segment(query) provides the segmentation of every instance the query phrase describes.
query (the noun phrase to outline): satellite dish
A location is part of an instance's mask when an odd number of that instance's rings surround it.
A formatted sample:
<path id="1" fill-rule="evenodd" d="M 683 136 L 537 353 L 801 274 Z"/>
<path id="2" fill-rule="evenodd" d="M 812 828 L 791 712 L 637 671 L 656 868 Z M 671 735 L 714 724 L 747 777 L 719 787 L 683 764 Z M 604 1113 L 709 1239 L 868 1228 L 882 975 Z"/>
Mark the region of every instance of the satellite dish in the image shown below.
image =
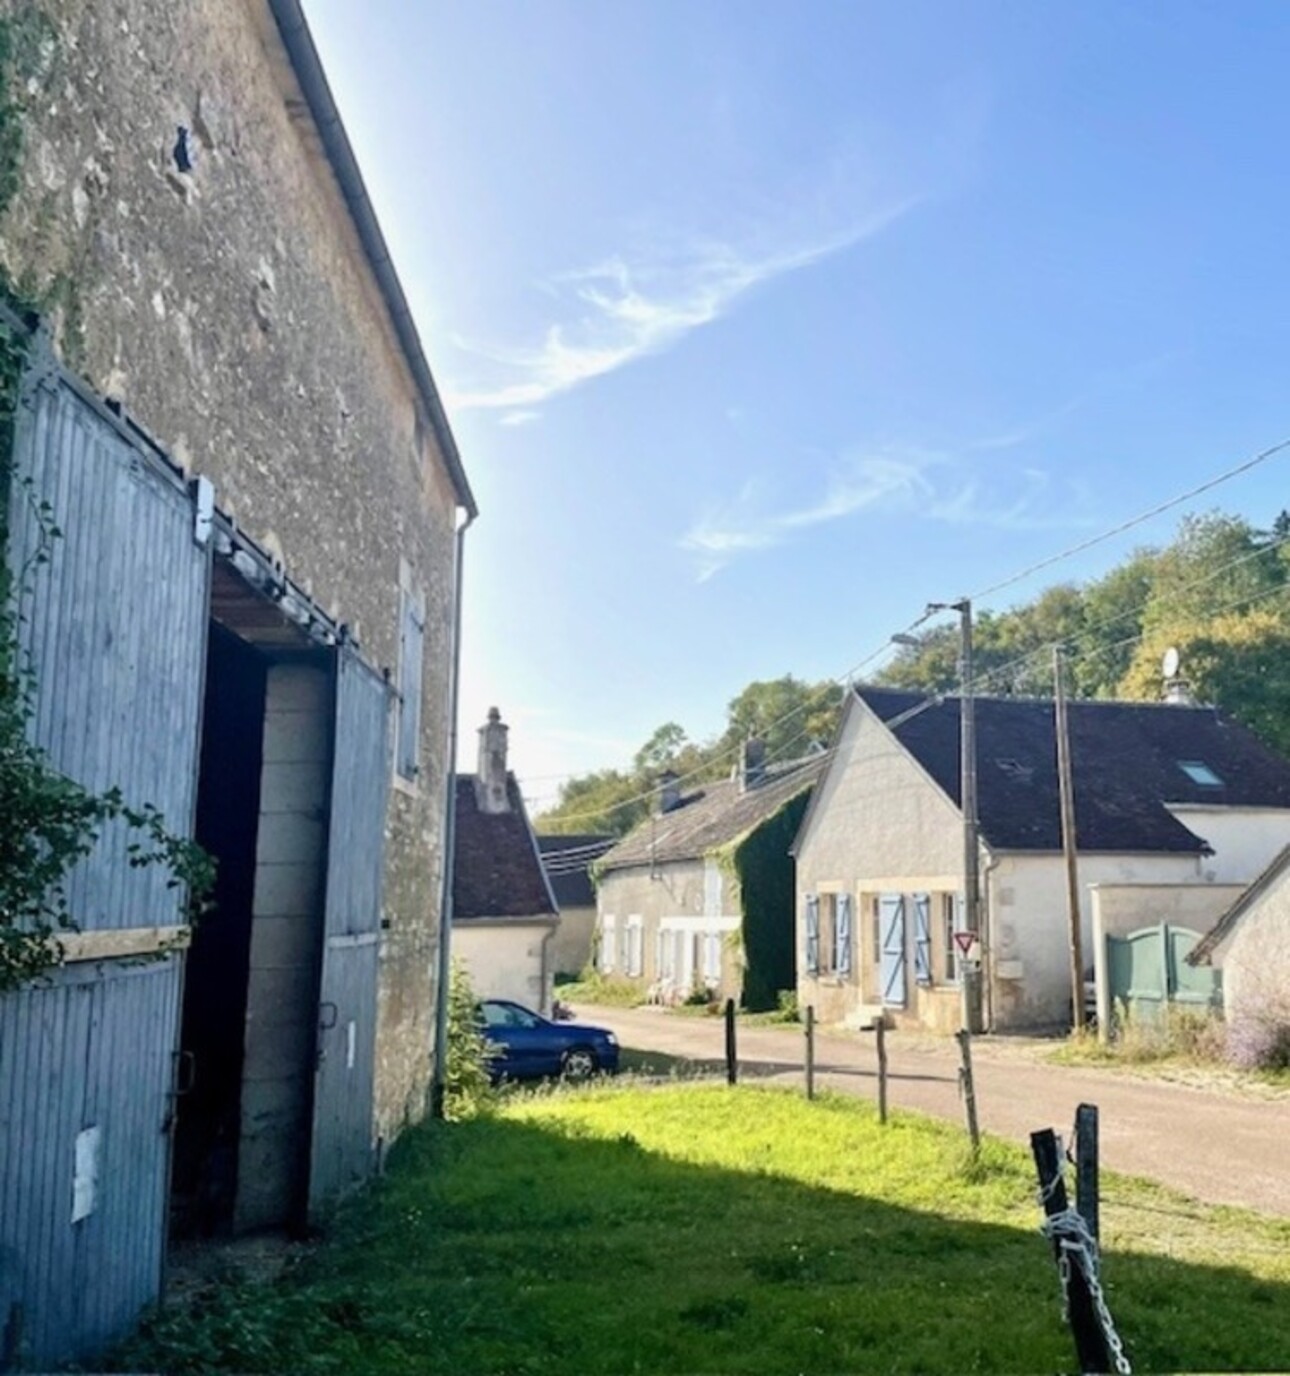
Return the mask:
<path id="1" fill-rule="evenodd" d="M 1171 646 L 1165 652 L 1162 664 L 1163 676 L 1168 679 L 1172 679 L 1177 676 L 1180 666 L 1180 654 L 1176 647 Z"/>

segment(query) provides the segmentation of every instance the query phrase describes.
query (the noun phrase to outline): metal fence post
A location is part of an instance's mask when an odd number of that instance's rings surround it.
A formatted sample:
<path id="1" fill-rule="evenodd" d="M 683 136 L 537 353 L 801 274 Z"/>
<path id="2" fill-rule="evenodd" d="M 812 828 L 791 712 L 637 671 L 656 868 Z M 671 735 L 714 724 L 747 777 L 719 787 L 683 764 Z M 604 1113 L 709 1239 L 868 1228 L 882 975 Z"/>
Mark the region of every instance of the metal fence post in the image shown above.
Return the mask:
<path id="1" fill-rule="evenodd" d="M 885 1021 L 880 1017 L 875 1026 L 876 1045 L 878 1066 L 878 1100 L 880 1124 L 886 1124 L 888 1115 L 887 1109 L 888 1091 L 887 1081 L 888 1077 L 886 1044 L 885 1039 Z"/>
<path id="2" fill-rule="evenodd" d="M 733 998 L 728 998 L 725 1005 L 725 1049 L 728 1084 L 734 1086 L 737 1082 L 737 1058 L 735 1004 Z"/>

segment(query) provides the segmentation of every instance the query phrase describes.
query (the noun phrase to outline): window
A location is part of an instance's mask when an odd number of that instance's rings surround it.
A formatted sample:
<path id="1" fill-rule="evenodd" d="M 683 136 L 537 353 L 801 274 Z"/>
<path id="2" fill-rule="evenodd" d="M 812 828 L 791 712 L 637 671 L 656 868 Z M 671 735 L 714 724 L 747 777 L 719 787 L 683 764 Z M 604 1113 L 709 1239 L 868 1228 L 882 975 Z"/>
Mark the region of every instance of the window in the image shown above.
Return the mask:
<path id="1" fill-rule="evenodd" d="M 705 934 L 703 953 L 703 974 L 705 981 L 719 982 L 721 977 L 721 956 L 722 938 L 720 932 L 710 932 Z"/>
<path id="2" fill-rule="evenodd" d="M 600 936 L 599 969 L 601 973 L 611 973 L 615 967 L 616 921 L 615 915 L 606 915 L 603 919 Z"/>
<path id="3" fill-rule="evenodd" d="M 837 895 L 831 894 L 819 894 L 821 946 L 820 968 L 822 972 L 832 975 L 837 973 L 838 940 L 837 923 Z"/>
<path id="4" fill-rule="evenodd" d="M 1205 787 L 1223 787 L 1223 781 L 1217 773 L 1202 761 L 1177 761 L 1178 765 L 1193 783 Z"/>
<path id="5" fill-rule="evenodd" d="M 643 975 L 643 932 L 641 918 L 637 916 L 629 917 L 625 934 L 624 966 L 626 975 L 634 978 Z"/>
<path id="6" fill-rule="evenodd" d="M 420 771 L 419 758 L 425 616 L 423 599 L 404 588 L 400 595 L 400 625 L 396 762 L 398 777 L 415 783 Z"/>
<path id="7" fill-rule="evenodd" d="M 942 979 L 947 983 L 954 984 L 959 982 L 959 962 L 954 937 L 957 926 L 959 907 L 957 895 L 945 893 L 940 896 L 942 917 L 941 924 L 942 944 L 941 961 Z"/>
<path id="8" fill-rule="evenodd" d="M 536 1028 L 540 1021 L 535 1015 L 517 1005 L 495 1001 L 487 1001 L 480 1005 L 480 1016 L 486 1028 Z"/>

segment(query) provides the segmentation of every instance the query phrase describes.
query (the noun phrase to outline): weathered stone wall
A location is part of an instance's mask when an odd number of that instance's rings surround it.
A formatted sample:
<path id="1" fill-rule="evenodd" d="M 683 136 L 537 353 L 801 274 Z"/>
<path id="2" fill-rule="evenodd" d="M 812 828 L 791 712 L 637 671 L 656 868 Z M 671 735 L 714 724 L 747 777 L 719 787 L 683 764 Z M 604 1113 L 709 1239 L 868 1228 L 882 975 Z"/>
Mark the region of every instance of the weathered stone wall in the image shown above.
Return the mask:
<path id="1" fill-rule="evenodd" d="M 387 1136 L 422 1111 L 431 1041 L 451 618 L 454 493 L 380 297 L 262 0 L 39 0 L 48 31 L 28 65 L 24 151 L 18 191 L 0 223 L 0 269 L 48 311 L 64 361 L 115 398 L 188 470 L 213 479 L 219 501 L 329 612 L 350 625 L 370 663 L 397 669 L 400 559 L 427 603 L 421 770 L 415 788 L 395 788 L 388 817 L 387 928 L 382 952 L 377 1082 L 379 1132 Z M 190 129 L 194 170 L 180 172 L 173 155 L 180 125 Z M 33 7 L 0 0 L 0 17 L 30 16 Z"/>

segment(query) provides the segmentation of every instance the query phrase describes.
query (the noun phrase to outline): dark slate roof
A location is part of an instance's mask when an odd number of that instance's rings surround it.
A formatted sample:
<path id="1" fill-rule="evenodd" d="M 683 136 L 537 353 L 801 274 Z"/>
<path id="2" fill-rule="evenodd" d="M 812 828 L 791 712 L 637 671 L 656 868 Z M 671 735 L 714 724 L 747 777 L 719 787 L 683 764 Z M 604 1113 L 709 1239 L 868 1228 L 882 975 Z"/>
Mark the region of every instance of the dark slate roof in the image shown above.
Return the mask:
<path id="1" fill-rule="evenodd" d="M 1075 700 L 1068 705 L 1078 844 L 1084 850 L 1115 852 L 1204 852 L 1206 844 L 1166 809 L 1165 804 L 1290 808 L 1290 764 L 1267 748 L 1247 730 L 1209 707 Z M 1061 844 L 1053 702 L 1041 699 L 979 698 L 976 704 L 979 815 L 982 835 L 988 844 L 1000 850 L 1060 850 Z M 960 703 L 948 697 L 894 728 L 894 734 L 957 806 L 960 799 Z M 926 701 L 922 694 L 859 686 L 856 695 L 886 722 Z M 1182 761 L 1203 763 L 1222 781 L 1217 787 L 1197 783 L 1179 766 Z"/>
<path id="2" fill-rule="evenodd" d="M 519 917 L 556 913 L 555 903 L 542 868 L 520 790 L 512 773 L 507 776 L 510 811 L 499 814 L 483 814 L 477 807 L 474 775 L 456 775 L 456 824 L 453 887 L 454 921 L 476 918 Z"/>
<path id="3" fill-rule="evenodd" d="M 614 836 L 595 834 L 557 835 L 539 835 L 537 839 L 547 876 L 560 909 L 596 906 L 596 896 L 589 872 L 591 864 L 613 846 Z M 574 853 L 564 856 L 565 851 Z"/>
<path id="4" fill-rule="evenodd" d="M 789 801 L 812 788 L 822 772 L 827 754 L 768 768 L 763 782 L 743 793 L 736 778 L 702 785 L 681 798 L 680 806 L 640 824 L 599 862 L 598 870 L 698 858 L 741 837 L 775 815 Z"/>
<path id="5" fill-rule="evenodd" d="M 1236 928 L 1247 911 L 1257 903 L 1269 890 L 1273 888 L 1290 867 L 1290 845 L 1285 846 L 1206 935 L 1196 945 L 1186 958 L 1190 965 L 1209 965 L 1217 948 Z"/>

